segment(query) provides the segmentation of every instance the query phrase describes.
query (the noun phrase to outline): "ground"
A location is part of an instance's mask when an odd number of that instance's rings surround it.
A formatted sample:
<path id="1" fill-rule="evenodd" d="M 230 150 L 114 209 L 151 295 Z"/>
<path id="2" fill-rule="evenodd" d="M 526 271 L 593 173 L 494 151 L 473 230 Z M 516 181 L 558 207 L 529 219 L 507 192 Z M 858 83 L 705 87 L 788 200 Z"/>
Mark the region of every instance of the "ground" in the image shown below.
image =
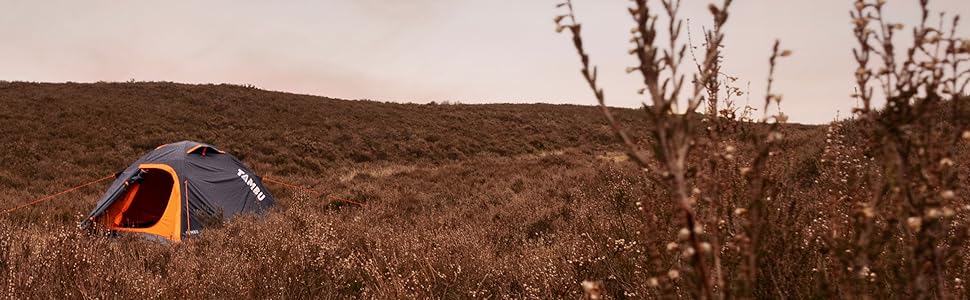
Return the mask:
<path id="1" fill-rule="evenodd" d="M 12 207 L 118 171 L 158 145 L 185 139 L 209 143 L 236 156 L 262 177 L 308 187 L 311 191 L 267 183 L 278 205 L 264 217 L 242 215 L 183 243 L 161 243 L 130 238 L 109 238 L 82 232 L 75 226 L 93 207 L 108 183 L 91 186 L 0 217 L 0 288 L 7 298 L 134 298 L 143 299 L 183 297 L 230 298 L 580 298 L 583 280 L 602 280 L 614 297 L 690 296 L 684 287 L 690 283 L 667 275 L 682 264 L 677 253 L 664 252 L 667 244 L 675 239 L 679 221 L 663 189 L 625 157 L 597 108 L 590 106 L 534 104 L 407 104 L 341 100 L 268 91 L 233 85 L 191 85 L 168 83 L 136 83 L 52 84 L 0 82 L 0 206 Z M 779 224 L 818 217 L 800 204 L 805 195 L 826 195 L 824 188 L 809 184 L 820 176 L 816 162 L 825 144 L 826 126 L 791 125 L 784 128 L 787 138 L 779 153 L 786 155 L 773 174 L 800 190 L 779 201 L 778 214 L 765 217 Z M 796 246 L 809 240 L 801 233 L 779 236 L 766 243 L 781 246 L 777 259 L 765 266 L 768 296 L 825 296 L 826 288 L 804 284 L 819 280 L 804 264 L 822 265 L 813 247 Z M 619 117 L 638 139 L 646 138 L 645 122 L 637 110 L 620 109 Z M 650 283 L 661 277 L 658 288 Z"/>

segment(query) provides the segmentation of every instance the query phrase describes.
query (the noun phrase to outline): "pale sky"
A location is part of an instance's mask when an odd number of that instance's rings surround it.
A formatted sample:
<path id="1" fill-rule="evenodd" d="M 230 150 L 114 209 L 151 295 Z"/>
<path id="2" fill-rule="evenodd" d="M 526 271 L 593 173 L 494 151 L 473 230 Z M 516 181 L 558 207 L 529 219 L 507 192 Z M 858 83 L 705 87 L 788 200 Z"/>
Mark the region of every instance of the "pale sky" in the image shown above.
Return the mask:
<path id="1" fill-rule="evenodd" d="M 129 80 L 253 84 L 259 88 L 340 98 L 406 102 L 457 101 L 464 103 L 564 103 L 593 105 L 596 101 L 580 76 L 578 60 L 567 34 L 556 34 L 553 18 L 557 13 L 554 0 L 443 0 L 197 1 L 21 1 L 1 0 L 0 9 L 0 80 L 59 82 L 125 81 Z M 778 66 L 776 91 L 784 95 L 783 109 L 795 122 L 824 123 L 851 109 L 852 74 L 855 69 L 850 50 L 853 45 L 848 13 L 853 0 L 735 0 L 727 28 L 724 71 L 751 82 L 753 107 L 762 99 L 770 46 L 776 37 L 795 54 Z M 574 0 L 594 64 L 598 63 L 609 106 L 637 107 L 644 99 L 635 93 L 641 78 L 623 72 L 636 61 L 626 54 L 632 22 L 625 9 L 629 0 Z M 689 17 L 696 44 L 704 26 L 710 24 L 706 1 L 686 0 L 681 15 Z M 913 25 L 918 18 L 917 0 L 889 0 L 889 17 Z M 934 0 L 930 7 L 970 18 L 970 0 Z M 969 18 L 959 27 L 964 36 L 970 36 Z"/>

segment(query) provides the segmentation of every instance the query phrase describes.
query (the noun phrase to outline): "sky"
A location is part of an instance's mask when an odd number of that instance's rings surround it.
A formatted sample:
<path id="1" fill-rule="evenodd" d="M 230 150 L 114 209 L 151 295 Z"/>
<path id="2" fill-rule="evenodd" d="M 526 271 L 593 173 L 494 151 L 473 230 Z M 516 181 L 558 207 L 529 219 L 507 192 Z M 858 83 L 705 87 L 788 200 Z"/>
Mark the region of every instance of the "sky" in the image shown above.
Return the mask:
<path id="1" fill-rule="evenodd" d="M 556 0 L 426 0 L 210 1 L 0 0 L 0 80 L 59 82 L 125 81 L 129 80 L 251 84 L 263 89 L 340 98 L 403 102 L 520 103 L 560 103 L 594 105 L 595 99 L 579 73 L 579 61 L 568 34 L 556 34 L 553 18 L 563 11 L 555 9 Z M 757 107 L 763 97 L 771 44 L 777 39 L 795 54 L 779 63 L 774 92 L 784 94 L 782 108 L 794 123 L 825 123 L 851 110 L 854 64 L 850 51 L 854 44 L 848 12 L 853 0 L 736 0 L 731 8 L 726 32 L 724 72 L 740 78 L 738 84 L 746 91 L 750 81 L 751 105 Z M 626 10 L 629 0 L 574 0 L 592 60 L 598 67 L 609 106 L 636 107 L 648 99 L 636 94 L 641 78 L 623 69 L 636 64 L 635 58 L 626 54 L 632 21 Z M 705 27 L 711 24 L 706 1 L 686 0 L 680 14 L 690 20 L 689 27 L 696 45 Z M 914 25 L 918 19 L 917 0 L 888 0 L 888 18 Z M 970 0 L 937 0 L 929 2 L 933 10 L 970 17 Z M 969 19 L 958 30 L 970 37 Z"/>

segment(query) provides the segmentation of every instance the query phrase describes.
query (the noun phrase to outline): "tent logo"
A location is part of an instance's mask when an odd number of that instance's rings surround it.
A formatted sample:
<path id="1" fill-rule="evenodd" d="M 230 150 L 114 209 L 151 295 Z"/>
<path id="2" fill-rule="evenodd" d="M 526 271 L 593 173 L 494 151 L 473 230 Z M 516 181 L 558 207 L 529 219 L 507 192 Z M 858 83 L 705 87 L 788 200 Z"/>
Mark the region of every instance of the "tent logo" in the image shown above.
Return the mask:
<path id="1" fill-rule="evenodd" d="M 255 181 L 247 174 L 242 169 L 237 169 L 238 173 L 237 174 L 245 184 L 249 186 L 249 187 L 256 196 L 258 201 L 262 201 L 265 197 L 265 195 L 257 185 Z"/>

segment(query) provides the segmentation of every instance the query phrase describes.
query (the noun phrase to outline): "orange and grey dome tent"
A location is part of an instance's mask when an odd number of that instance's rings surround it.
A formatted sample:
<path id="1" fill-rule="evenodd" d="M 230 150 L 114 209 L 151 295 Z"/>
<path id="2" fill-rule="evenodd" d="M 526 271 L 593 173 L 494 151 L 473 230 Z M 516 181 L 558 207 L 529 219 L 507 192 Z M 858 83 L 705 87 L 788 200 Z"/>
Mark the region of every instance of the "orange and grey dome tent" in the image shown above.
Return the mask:
<path id="1" fill-rule="evenodd" d="M 215 220 L 222 220 L 241 213 L 263 214 L 276 201 L 263 184 L 261 179 L 234 157 L 210 145 L 191 141 L 183 141 L 160 146 L 142 157 L 120 173 L 86 219 L 79 225 L 84 228 L 97 224 L 111 231 L 141 234 L 177 241 L 204 228 Z"/>

